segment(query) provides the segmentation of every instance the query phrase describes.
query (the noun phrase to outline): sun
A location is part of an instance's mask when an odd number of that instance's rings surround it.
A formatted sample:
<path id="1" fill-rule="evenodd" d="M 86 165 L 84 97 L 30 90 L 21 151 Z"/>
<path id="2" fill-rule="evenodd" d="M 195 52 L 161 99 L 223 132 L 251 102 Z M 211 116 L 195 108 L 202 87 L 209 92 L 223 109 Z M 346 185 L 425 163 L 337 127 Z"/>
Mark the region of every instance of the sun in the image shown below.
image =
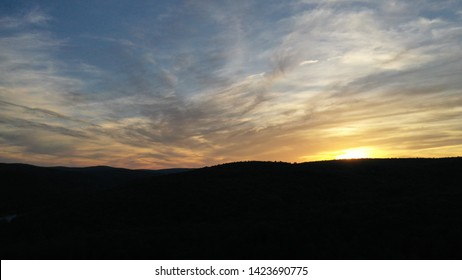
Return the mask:
<path id="1" fill-rule="evenodd" d="M 343 151 L 343 154 L 338 155 L 336 158 L 337 159 L 354 159 L 367 158 L 369 157 L 368 153 L 366 149 L 351 149 Z"/>

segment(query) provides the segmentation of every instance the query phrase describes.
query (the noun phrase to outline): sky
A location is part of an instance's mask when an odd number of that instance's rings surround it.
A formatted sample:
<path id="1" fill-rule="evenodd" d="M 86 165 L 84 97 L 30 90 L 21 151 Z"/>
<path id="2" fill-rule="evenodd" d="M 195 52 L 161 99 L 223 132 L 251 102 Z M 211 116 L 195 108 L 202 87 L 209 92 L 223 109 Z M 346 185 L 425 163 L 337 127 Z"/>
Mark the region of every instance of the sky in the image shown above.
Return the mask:
<path id="1" fill-rule="evenodd" d="M 69 166 L 107 165 L 130 168 L 197 167 L 244 160 L 261 160 L 299 162 L 356 157 L 449 157 L 462 155 L 462 2 L 458 0 L 408 0 L 404 1 L 342 0 L 228 0 L 173 0 L 169 1 L 117 0 L 94 1 L 2 0 L 0 4 L 0 162 L 20 162 L 46 166 L 64 165 Z"/>

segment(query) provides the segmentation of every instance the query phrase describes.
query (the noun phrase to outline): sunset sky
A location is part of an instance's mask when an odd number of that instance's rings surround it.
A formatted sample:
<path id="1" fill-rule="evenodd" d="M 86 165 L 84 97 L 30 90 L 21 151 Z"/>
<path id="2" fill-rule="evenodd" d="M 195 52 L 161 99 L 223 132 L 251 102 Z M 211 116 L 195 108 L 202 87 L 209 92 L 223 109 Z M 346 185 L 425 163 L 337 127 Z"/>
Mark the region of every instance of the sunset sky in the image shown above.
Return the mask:
<path id="1" fill-rule="evenodd" d="M 427 0 L 385 1 L 363 0 L 226 1 L 200 0 L 154 1 L 128 0 L 108 1 L 45 0 L 37 1 L 1 0 L 0 5 L 0 162 L 20 162 L 46 166 L 59 165 L 73 166 L 106 165 L 131 168 L 197 167 L 240 160 L 267 160 L 299 162 L 354 157 L 441 157 L 462 155 L 462 0 Z"/>

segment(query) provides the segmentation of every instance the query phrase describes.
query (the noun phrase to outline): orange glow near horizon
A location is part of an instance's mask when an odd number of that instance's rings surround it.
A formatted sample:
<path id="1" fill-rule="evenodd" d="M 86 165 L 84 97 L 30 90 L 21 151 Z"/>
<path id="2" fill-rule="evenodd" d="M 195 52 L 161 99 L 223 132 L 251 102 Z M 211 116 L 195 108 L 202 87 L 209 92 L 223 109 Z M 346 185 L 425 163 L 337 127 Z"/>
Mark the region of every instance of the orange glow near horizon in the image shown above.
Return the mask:
<path id="1" fill-rule="evenodd" d="M 348 149 L 350 150 L 345 150 L 344 153 L 341 154 L 336 157 L 336 159 L 358 159 L 371 157 L 366 149 Z"/>

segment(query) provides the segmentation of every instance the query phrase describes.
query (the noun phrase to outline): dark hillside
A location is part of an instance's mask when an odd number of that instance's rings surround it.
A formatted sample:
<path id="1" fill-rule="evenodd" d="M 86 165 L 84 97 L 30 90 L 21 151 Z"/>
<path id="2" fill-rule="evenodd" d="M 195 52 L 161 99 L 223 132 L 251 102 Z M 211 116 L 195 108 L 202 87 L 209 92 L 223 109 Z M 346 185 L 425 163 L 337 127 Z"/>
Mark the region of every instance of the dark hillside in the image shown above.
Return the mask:
<path id="1" fill-rule="evenodd" d="M 0 163 L 0 179 L 1 183 L 0 192 L 0 216 L 10 213 L 18 213 L 22 214 L 36 208 L 40 209 L 43 205 L 53 203 L 60 201 L 64 203 L 67 198 L 86 194 L 104 190 L 126 184 L 131 182 L 165 174 L 186 171 L 181 169 L 165 170 L 133 170 L 103 166 L 88 167 L 82 168 L 56 167 L 41 167 L 23 164 L 10 164 Z"/>
<path id="2" fill-rule="evenodd" d="M 264 162 L 247 162 L 226 164 L 187 172 L 149 178 L 82 196 L 76 196 L 58 209 L 51 208 L 24 216 L 3 225 L 4 238 L 10 240 L 2 254 L 2 259 L 14 258 L 153 259 L 400 259 L 462 259 L 462 220 L 462 189 L 461 182 L 462 158 L 444 159 L 408 159 L 332 161 L 296 164 Z"/>

